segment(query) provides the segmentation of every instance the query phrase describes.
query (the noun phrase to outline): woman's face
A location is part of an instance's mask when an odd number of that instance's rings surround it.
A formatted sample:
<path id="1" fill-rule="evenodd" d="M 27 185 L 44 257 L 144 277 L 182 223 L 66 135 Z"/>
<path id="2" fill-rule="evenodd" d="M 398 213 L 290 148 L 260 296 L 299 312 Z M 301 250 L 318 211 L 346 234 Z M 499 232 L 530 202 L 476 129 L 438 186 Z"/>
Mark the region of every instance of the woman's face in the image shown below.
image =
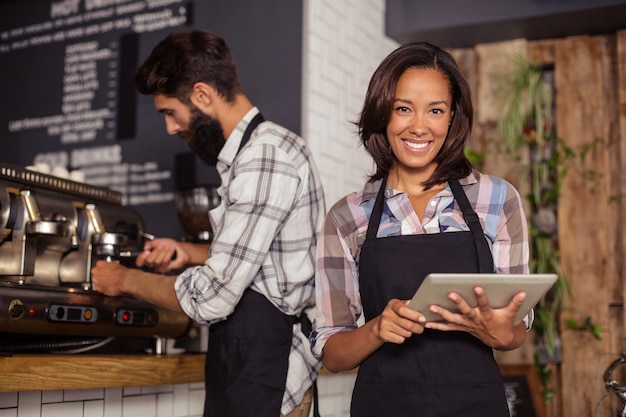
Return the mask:
<path id="1" fill-rule="evenodd" d="M 437 167 L 433 160 L 443 146 L 453 114 L 452 105 L 452 99 L 448 81 L 441 73 L 433 69 L 408 68 L 401 76 L 395 88 L 395 97 L 390 120 L 387 126 L 386 132 L 389 143 L 396 160 L 392 168 L 401 171 L 408 171 L 414 174 L 421 173 L 429 177 Z"/>

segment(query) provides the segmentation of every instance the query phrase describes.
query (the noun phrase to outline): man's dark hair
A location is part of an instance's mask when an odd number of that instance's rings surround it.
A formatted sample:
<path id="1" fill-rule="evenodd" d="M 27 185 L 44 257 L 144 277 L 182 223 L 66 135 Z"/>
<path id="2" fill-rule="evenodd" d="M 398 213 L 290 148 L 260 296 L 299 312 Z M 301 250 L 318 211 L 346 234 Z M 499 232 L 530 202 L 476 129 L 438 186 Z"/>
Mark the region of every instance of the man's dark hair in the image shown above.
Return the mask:
<path id="1" fill-rule="evenodd" d="M 469 85 L 450 54 L 437 46 L 424 42 L 415 42 L 400 46 L 385 58 L 374 73 L 370 81 L 363 107 L 357 125 L 361 141 L 374 160 L 377 171 L 370 177 L 370 181 L 374 181 L 387 175 L 395 158 L 390 148 L 386 133 L 386 129 L 391 117 L 395 95 L 395 88 L 402 74 L 409 68 L 433 69 L 441 73 L 448 82 L 452 99 L 452 108 L 454 113 L 446 140 L 438 155 L 434 159 L 438 166 L 430 179 L 423 184 L 428 189 L 451 178 L 463 178 L 471 173 L 471 165 L 464 153 L 465 143 L 471 132 L 473 116 L 473 109 Z"/>
<path id="2" fill-rule="evenodd" d="M 194 85 L 198 82 L 203 82 L 214 87 L 220 95 L 228 102 L 232 102 L 237 94 L 242 91 L 237 72 L 235 61 L 225 40 L 214 34 L 200 30 L 185 30 L 171 33 L 155 47 L 150 55 L 137 70 L 135 76 L 135 83 L 138 90 L 141 94 L 152 95 L 159 93 L 169 97 L 174 97 L 185 103 L 190 103 L 189 95 Z"/>

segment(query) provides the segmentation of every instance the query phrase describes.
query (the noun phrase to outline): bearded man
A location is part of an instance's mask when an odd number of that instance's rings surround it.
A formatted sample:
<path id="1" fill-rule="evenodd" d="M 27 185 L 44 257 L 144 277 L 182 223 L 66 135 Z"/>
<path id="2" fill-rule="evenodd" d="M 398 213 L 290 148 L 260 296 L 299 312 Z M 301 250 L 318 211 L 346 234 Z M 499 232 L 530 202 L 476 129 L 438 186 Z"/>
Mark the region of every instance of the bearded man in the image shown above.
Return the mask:
<path id="1" fill-rule="evenodd" d="M 322 185 L 310 153 L 301 137 L 274 123 L 267 121 L 245 95 L 239 81 L 235 61 L 225 41 L 220 36 L 199 30 L 173 32 L 159 43 L 136 72 L 135 81 L 139 93 L 152 96 L 157 110 L 164 115 L 167 133 L 183 138 L 201 159 L 217 168 L 221 181 L 218 191 L 222 203 L 209 213 L 214 236 L 210 245 L 159 238 L 147 242 L 143 252 L 137 259 L 137 266 L 152 266 L 152 272 L 99 261 L 92 270 L 92 282 L 97 290 L 109 296 L 130 295 L 159 306 L 183 312 L 197 322 L 209 324 L 209 339 L 205 370 L 205 417 L 252 416 L 309 416 L 312 386 L 322 365 L 312 355 L 308 338 L 310 323 L 304 313 L 314 305 L 314 269 L 317 235 L 325 214 Z M 179 275 L 166 274 L 185 268 Z"/>

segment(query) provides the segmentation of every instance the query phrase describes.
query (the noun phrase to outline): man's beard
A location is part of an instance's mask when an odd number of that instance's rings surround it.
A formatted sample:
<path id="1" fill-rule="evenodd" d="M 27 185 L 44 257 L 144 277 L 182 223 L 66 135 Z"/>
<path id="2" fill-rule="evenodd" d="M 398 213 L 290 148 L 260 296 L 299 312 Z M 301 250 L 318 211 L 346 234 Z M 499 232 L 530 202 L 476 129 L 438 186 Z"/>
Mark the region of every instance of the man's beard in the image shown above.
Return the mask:
<path id="1" fill-rule="evenodd" d="M 190 119 L 189 128 L 185 131 L 178 134 L 187 141 L 190 148 L 198 157 L 208 164 L 214 166 L 217 164 L 218 156 L 226 141 L 221 124 L 218 120 L 205 114 L 196 107 L 192 105 Z"/>

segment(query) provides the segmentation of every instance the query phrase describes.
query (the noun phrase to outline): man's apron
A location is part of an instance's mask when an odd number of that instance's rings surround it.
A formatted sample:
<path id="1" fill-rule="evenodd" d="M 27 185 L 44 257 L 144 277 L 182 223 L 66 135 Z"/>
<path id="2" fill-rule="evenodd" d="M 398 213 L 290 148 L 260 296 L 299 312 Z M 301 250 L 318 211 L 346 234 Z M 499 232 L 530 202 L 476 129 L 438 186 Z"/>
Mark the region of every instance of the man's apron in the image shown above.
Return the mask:
<path id="1" fill-rule="evenodd" d="M 225 320 L 209 326 L 209 340 L 205 366 L 205 417 L 279 417 L 285 389 L 289 354 L 291 349 L 294 318 L 283 313 L 268 301 L 264 296 L 247 288 L 233 313 Z M 247 143 L 253 130 L 264 120 L 259 112 L 249 124 L 243 136 L 239 150 Z"/>
<path id="2" fill-rule="evenodd" d="M 411 416 L 427 417 L 442 416 L 509 417 L 502 379 L 491 349 L 469 333 L 452 331 L 448 332 L 426 329 L 423 334 L 414 335 L 402 344 L 386 343 L 361 364 L 352 397 L 351 413 L 352 417 Z M 492 256 L 478 219 L 458 181 L 452 178 L 449 183 L 471 231 L 433 234 L 396 236 L 376 238 L 385 202 L 386 179 L 382 182 L 368 226 L 366 238 L 361 250 L 359 270 L 360 292 L 366 321 L 380 315 L 390 299 L 410 299 L 428 273 L 493 273 L 494 269 Z"/>

